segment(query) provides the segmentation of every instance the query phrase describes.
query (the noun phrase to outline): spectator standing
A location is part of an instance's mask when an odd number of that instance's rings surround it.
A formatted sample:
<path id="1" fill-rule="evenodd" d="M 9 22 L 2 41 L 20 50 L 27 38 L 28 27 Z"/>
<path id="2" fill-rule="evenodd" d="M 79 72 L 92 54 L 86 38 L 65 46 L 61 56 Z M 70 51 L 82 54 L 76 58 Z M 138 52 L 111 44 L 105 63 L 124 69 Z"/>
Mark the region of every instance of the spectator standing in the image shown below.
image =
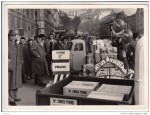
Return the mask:
<path id="1" fill-rule="evenodd" d="M 64 40 L 64 36 L 61 35 L 57 41 L 54 45 L 54 50 L 65 50 L 65 45 L 63 44 Z"/>
<path id="2" fill-rule="evenodd" d="M 72 46 L 73 42 L 72 44 L 71 39 L 72 38 L 68 37 L 67 42 L 67 50 L 71 50 Z"/>
<path id="3" fill-rule="evenodd" d="M 47 62 L 50 75 L 52 75 L 51 63 L 52 59 L 52 52 L 54 44 L 54 38 L 52 34 L 50 34 L 48 38 L 45 42 L 45 46 L 46 58 Z"/>
<path id="4" fill-rule="evenodd" d="M 22 66 L 22 82 L 25 83 L 26 83 L 26 79 L 30 79 L 30 58 L 27 45 L 26 42 L 26 41 L 25 37 L 21 37 L 20 40 L 20 44 L 19 42 L 23 55 L 23 60 L 24 62 Z"/>
<path id="5" fill-rule="evenodd" d="M 31 66 L 31 62 L 32 64 L 31 59 L 32 55 L 31 54 L 31 50 L 30 50 L 33 43 L 33 39 L 28 39 L 27 45 L 30 59 L 30 61 L 29 66 L 30 64 L 29 68 L 30 72 L 29 71 L 30 75 L 30 78 L 33 79 L 32 69 Z"/>
<path id="6" fill-rule="evenodd" d="M 9 84 L 9 104 L 12 105 L 16 105 L 15 101 L 21 101 L 21 99 L 19 98 L 17 98 L 18 87 L 19 88 L 23 87 L 22 86 L 21 68 L 23 63 L 23 55 L 20 47 L 19 44 L 18 44 L 14 41 L 16 41 L 16 35 L 17 35 L 16 31 L 12 30 L 9 30 L 8 37 L 8 56 L 9 66 L 8 64 L 9 72 L 9 78 L 8 76 Z"/>
<path id="7" fill-rule="evenodd" d="M 34 83 L 39 85 L 43 85 L 41 77 L 45 75 L 49 75 L 48 68 L 45 56 L 46 55 L 44 45 L 45 35 L 41 34 L 39 35 L 38 35 L 36 39 L 33 43 L 30 50 L 31 50 L 32 58 L 32 72 L 35 76 L 35 80 Z"/>

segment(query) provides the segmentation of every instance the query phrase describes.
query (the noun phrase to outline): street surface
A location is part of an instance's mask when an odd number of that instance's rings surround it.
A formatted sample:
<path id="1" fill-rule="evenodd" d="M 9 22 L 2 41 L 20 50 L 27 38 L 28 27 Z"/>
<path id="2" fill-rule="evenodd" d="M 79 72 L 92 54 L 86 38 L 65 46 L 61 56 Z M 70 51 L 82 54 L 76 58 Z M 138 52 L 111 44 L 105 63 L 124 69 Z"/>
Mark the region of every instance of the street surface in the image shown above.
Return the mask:
<path id="1" fill-rule="evenodd" d="M 17 105 L 22 105 L 20 106 L 24 105 L 22 106 L 31 105 L 36 105 L 36 98 L 35 97 L 36 91 L 45 88 L 43 86 L 39 86 L 36 84 L 35 86 L 34 81 L 35 80 L 27 80 L 27 83 L 23 83 L 23 84 L 22 88 L 19 88 L 18 93 L 18 97 L 21 98 L 21 101 L 17 102 Z"/>

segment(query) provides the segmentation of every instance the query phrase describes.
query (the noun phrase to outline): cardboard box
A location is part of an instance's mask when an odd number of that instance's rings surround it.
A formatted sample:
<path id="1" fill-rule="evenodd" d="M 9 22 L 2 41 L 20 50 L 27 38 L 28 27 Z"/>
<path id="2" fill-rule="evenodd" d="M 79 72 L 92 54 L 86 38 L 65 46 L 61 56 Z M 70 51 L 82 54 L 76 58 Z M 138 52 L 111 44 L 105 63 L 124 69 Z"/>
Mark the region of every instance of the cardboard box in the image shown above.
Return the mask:
<path id="1" fill-rule="evenodd" d="M 117 55 L 117 47 L 102 47 L 101 46 L 100 51 L 101 54 L 112 55 Z"/>
<path id="2" fill-rule="evenodd" d="M 109 74 L 109 68 L 100 68 L 96 74 L 96 77 L 102 77 L 110 75 Z"/>
<path id="3" fill-rule="evenodd" d="M 68 50 L 54 50 L 56 51 L 52 51 L 52 60 L 70 60 L 70 51 Z"/>
<path id="4" fill-rule="evenodd" d="M 119 101 L 123 101 L 124 97 L 124 94 L 111 93 L 105 92 L 92 91 L 87 97 L 88 98 L 92 98 L 101 99 L 110 100 Z"/>
<path id="5" fill-rule="evenodd" d="M 111 57 L 112 58 L 117 59 L 117 54 L 101 54 L 101 60 L 105 59 L 107 57 Z"/>
<path id="6" fill-rule="evenodd" d="M 106 48 L 108 49 L 108 54 L 111 55 L 117 55 L 117 47 L 110 47 Z"/>
<path id="7" fill-rule="evenodd" d="M 118 68 L 110 68 L 109 71 L 110 76 L 119 76 L 123 77 L 124 75 L 122 71 Z"/>
<path id="8" fill-rule="evenodd" d="M 100 54 L 98 53 L 93 54 L 95 55 L 95 63 L 101 62 L 100 61 Z"/>
<path id="9" fill-rule="evenodd" d="M 90 92 L 96 90 L 98 88 L 99 82 L 94 82 L 80 81 L 73 81 L 67 85 L 63 87 L 63 94 L 66 95 L 76 96 L 87 97 L 87 94 L 88 96 Z"/>
<path id="10" fill-rule="evenodd" d="M 102 84 L 97 91 L 102 92 L 115 93 L 124 94 L 128 94 L 129 95 L 131 91 L 132 87 L 133 86 L 120 85 L 116 85 L 106 84 Z"/>
<path id="11" fill-rule="evenodd" d="M 94 63 L 93 55 L 94 54 L 90 53 L 87 55 L 86 56 L 87 63 Z"/>

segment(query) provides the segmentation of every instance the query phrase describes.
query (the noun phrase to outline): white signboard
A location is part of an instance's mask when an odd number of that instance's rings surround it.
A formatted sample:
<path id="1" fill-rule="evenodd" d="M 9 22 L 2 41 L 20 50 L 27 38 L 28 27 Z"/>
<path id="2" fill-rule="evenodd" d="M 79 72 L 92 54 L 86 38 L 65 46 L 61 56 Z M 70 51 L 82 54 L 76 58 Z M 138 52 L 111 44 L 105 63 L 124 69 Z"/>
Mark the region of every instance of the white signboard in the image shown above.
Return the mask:
<path id="1" fill-rule="evenodd" d="M 70 58 L 70 51 L 68 50 L 55 50 L 57 51 L 52 51 L 52 60 L 69 60 Z"/>
<path id="2" fill-rule="evenodd" d="M 50 105 L 77 105 L 77 100 L 71 99 L 57 98 L 55 98 L 51 97 L 50 100 Z"/>
<path id="3" fill-rule="evenodd" d="M 68 63 L 52 63 L 52 71 L 55 72 L 61 72 L 70 71 L 70 62 L 66 62 Z"/>

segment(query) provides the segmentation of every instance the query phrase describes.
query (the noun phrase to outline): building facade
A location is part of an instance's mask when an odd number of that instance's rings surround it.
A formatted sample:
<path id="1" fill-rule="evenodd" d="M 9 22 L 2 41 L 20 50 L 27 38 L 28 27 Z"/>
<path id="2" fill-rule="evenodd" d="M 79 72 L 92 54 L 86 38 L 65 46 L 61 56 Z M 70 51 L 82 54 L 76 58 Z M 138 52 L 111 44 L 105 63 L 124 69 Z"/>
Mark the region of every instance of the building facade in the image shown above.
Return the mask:
<path id="1" fill-rule="evenodd" d="M 36 11 L 35 9 L 35 14 L 36 30 L 36 34 L 44 34 L 48 36 L 48 35 L 51 31 L 53 29 L 56 27 L 59 27 L 60 23 L 60 20 L 58 10 L 54 9 L 49 9 L 51 10 L 45 9 L 37 9 Z"/>
<path id="2" fill-rule="evenodd" d="M 60 23 L 59 14 L 57 10 L 55 9 L 9 9 L 8 12 L 8 21 L 9 29 L 14 29 L 19 31 L 19 36 L 23 36 L 27 38 L 34 38 L 35 35 L 41 34 L 45 34 L 47 36 L 53 28 L 58 27 Z"/>
<path id="3" fill-rule="evenodd" d="M 27 38 L 31 38 L 34 37 L 35 33 L 35 16 L 34 14 L 35 10 L 23 9 L 9 9 L 8 12 L 8 21 L 9 29 L 14 29 L 19 31 L 19 36 L 23 36 Z"/>

